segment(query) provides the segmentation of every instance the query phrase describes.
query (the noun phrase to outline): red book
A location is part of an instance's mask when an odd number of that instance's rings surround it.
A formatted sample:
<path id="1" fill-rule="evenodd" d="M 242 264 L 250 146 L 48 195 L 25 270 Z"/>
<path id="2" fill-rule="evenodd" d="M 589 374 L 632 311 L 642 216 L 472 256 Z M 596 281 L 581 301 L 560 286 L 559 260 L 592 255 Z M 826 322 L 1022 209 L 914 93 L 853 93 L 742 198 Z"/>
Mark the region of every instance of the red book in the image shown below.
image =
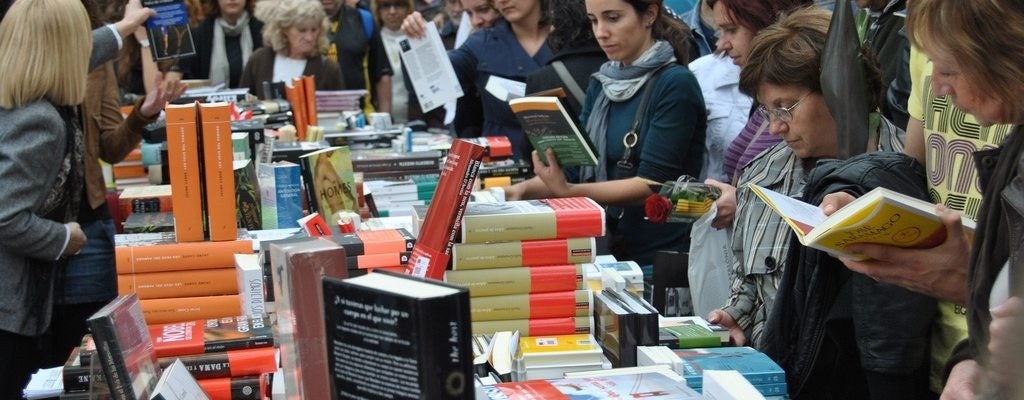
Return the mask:
<path id="1" fill-rule="evenodd" d="M 596 252 L 595 241 L 593 237 L 580 238 L 512 241 L 483 243 L 459 243 L 454 246 L 452 259 L 453 269 L 458 270 L 506 267 L 556 265 L 588 263 L 593 262 Z"/>
<path id="2" fill-rule="evenodd" d="M 453 245 L 456 241 L 462 219 L 484 152 L 484 147 L 464 140 L 455 140 L 451 147 L 442 170 L 437 187 L 430 204 L 432 205 L 420 229 L 419 236 L 406 269 L 408 274 L 440 280 L 451 259 Z"/>
<path id="3" fill-rule="evenodd" d="M 391 254 L 407 252 L 412 250 L 416 241 L 415 237 L 403 228 L 365 231 L 333 235 L 330 239 L 344 248 L 347 256 L 351 257 L 372 254 Z"/>
<path id="4" fill-rule="evenodd" d="M 588 290 L 576 290 L 575 291 L 544 293 L 504 295 L 496 296 L 472 297 L 470 307 L 472 321 L 551 318 L 564 317 L 583 317 L 592 315 L 593 305 L 593 293 Z"/>
<path id="5" fill-rule="evenodd" d="M 241 377 L 277 371 L 276 349 L 272 347 L 262 347 L 250 349 L 238 350 L 161 358 L 159 361 L 162 368 L 166 368 L 176 359 L 180 359 L 191 375 L 196 379 L 207 379 L 218 378 Z"/>
<path id="6" fill-rule="evenodd" d="M 207 379 L 198 379 L 197 382 L 211 400 L 262 400 L 265 395 L 269 396 L 269 384 L 270 374 L 262 374 L 253 376 Z"/>
<path id="7" fill-rule="evenodd" d="M 462 225 L 462 243 L 479 243 L 495 241 L 550 239 L 581 237 L 597 237 L 605 235 L 605 209 L 591 199 L 584 197 L 565 198 L 513 201 L 501 203 L 472 203 L 468 205 Z"/>
<path id="8" fill-rule="evenodd" d="M 490 334 L 501 331 L 519 331 L 521 336 L 538 336 L 561 335 L 584 333 L 591 333 L 591 317 L 567 317 L 536 319 L 525 319 L 482 321 L 473 321 L 472 326 L 472 334 Z"/>
<path id="9" fill-rule="evenodd" d="M 239 316 L 237 317 L 194 321 L 166 324 L 150 325 L 148 329 L 158 357 L 168 357 L 266 347 L 273 347 L 275 343 L 270 321 L 260 317 Z"/>

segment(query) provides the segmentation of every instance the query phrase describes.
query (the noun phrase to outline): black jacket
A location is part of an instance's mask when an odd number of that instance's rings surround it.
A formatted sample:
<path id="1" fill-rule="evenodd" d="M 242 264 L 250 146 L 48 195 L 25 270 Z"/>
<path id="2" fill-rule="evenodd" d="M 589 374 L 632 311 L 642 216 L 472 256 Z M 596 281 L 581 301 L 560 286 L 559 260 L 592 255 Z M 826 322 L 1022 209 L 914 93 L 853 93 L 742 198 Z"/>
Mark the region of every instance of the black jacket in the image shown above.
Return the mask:
<path id="1" fill-rule="evenodd" d="M 211 17 L 206 19 L 192 29 L 192 34 L 196 52 L 195 56 L 179 60 L 177 68 L 181 71 L 185 79 L 208 79 L 213 47 L 214 35 L 214 26 L 216 18 Z M 253 52 L 263 46 L 262 28 L 264 24 L 250 15 L 248 26 L 253 43 Z M 228 87 L 238 87 L 237 82 L 230 82 Z M 238 69 L 239 77 L 244 69 L 244 63 Z"/>
<path id="2" fill-rule="evenodd" d="M 763 350 L 786 370 L 790 394 L 793 399 L 914 399 L 927 392 L 927 365 L 931 323 L 936 312 L 935 299 L 892 285 L 878 283 L 866 276 L 850 271 L 840 261 L 824 252 L 803 246 L 793 237 L 790 254 L 765 331 Z M 845 191 L 857 197 L 880 185 L 922 199 L 928 199 L 924 168 L 912 158 L 901 153 L 871 152 L 844 161 L 836 160 L 821 161 L 808 177 L 803 201 L 818 205 L 826 194 Z"/>
<path id="3" fill-rule="evenodd" d="M 598 71 L 602 64 L 608 61 L 607 56 L 597 44 L 578 48 L 568 48 L 562 49 L 555 54 L 546 66 L 530 75 L 526 81 L 526 93 L 534 93 L 555 88 L 562 87 L 566 89 L 568 108 L 568 112 L 578 120 L 582 107 L 582 102 L 576 100 L 569 91 L 551 64 L 560 60 L 585 94 L 592 74 Z"/>

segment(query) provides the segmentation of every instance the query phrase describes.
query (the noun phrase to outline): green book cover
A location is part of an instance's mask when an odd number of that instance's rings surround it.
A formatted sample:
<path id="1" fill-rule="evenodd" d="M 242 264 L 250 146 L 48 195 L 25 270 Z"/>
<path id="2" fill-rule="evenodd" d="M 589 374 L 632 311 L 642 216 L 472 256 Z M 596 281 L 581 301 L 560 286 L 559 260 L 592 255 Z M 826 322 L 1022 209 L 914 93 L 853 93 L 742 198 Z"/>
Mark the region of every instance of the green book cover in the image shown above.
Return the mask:
<path id="1" fill-rule="evenodd" d="M 719 335 L 701 326 L 694 324 L 685 324 L 659 328 L 659 340 L 660 344 L 673 348 L 681 349 L 692 348 L 717 347 L 721 344 Z"/>
<path id="2" fill-rule="evenodd" d="M 598 158 L 586 133 L 577 128 L 575 119 L 569 115 L 557 97 L 539 96 L 517 98 L 509 101 L 510 106 L 522 128 L 523 132 L 530 141 L 543 163 L 548 164 L 545 153 L 548 148 L 553 149 L 559 165 L 563 167 L 598 165 Z"/>

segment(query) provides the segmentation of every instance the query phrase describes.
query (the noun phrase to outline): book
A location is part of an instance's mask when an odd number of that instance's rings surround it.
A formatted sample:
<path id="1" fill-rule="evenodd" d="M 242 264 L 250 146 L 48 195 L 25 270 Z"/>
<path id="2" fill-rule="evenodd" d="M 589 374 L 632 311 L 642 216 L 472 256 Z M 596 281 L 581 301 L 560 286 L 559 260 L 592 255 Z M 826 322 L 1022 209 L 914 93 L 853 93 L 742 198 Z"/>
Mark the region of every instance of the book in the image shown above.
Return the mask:
<path id="1" fill-rule="evenodd" d="M 233 240 L 231 241 L 182 243 L 149 245 L 119 246 L 115 247 L 115 263 L 118 274 L 125 274 L 149 272 L 179 271 L 230 267 L 234 265 L 234 254 L 248 254 L 253 253 L 252 240 Z"/>
<path id="2" fill-rule="evenodd" d="M 844 247 L 856 243 L 874 243 L 906 248 L 931 248 L 944 242 L 946 238 L 946 229 L 934 211 L 934 204 L 880 187 L 873 189 L 828 217 L 817 207 L 750 183 L 749 188 L 788 223 L 802 244 L 827 252 L 835 256 L 865 259 L 863 255 L 847 253 Z M 975 226 L 974 221 L 967 217 L 962 217 L 961 221 L 967 234 L 972 234 Z"/>
<path id="3" fill-rule="evenodd" d="M 686 325 L 696 325 L 704 328 L 710 331 L 719 337 L 720 343 L 723 345 L 729 343 L 730 339 L 728 329 L 720 325 L 710 323 L 702 317 L 698 316 L 683 316 L 679 317 L 659 317 L 659 329 L 661 328 Z M 703 347 L 715 347 L 713 346 L 700 346 Z"/>
<path id="4" fill-rule="evenodd" d="M 265 301 L 264 274 L 259 255 L 255 254 L 235 254 L 235 271 L 238 290 L 242 303 L 242 309 L 240 315 L 261 316 L 267 312 Z"/>
<path id="5" fill-rule="evenodd" d="M 152 400 L 208 400 L 207 395 L 199 385 L 181 360 L 176 359 L 165 368 L 157 383 L 155 388 L 149 399 Z"/>
<path id="6" fill-rule="evenodd" d="M 528 336 L 520 337 L 516 357 L 521 360 L 525 367 L 537 367 L 559 365 L 592 364 L 600 364 L 604 361 L 602 349 L 592 334 L 573 334 L 569 335 L 537 336 Z"/>
<path id="7" fill-rule="evenodd" d="M 237 226 L 234 172 L 230 121 L 231 105 L 227 103 L 214 103 L 210 104 L 199 104 L 198 108 L 201 125 L 201 137 L 203 181 L 206 204 L 206 217 L 210 240 L 215 241 L 228 241 L 236 239 L 238 235 Z"/>
<path id="8" fill-rule="evenodd" d="M 233 163 L 233 169 L 235 186 L 235 190 L 234 194 L 235 198 L 236 218 L 238 227 L 252 231 L 253 230 L 262 230 L 262 211 L 261 194 L 255 164 L 252 159 L 236 160 Z"/>
<path id="9" fill-rule="evenodd" d="M 124 233 L 128 234 L 135 233 L 170 232 L 174 232 L 174 217 L 172 212 L 132 212 L 125 220 L 122 225 Z"/>
<path id="10" fill-rule="evenodd" d="M 615 298 L 610 296 L 606 290 L 594 294 L 594 322 L 595 338 L 601 345 L 606 355 L 614 367 L 630 367 L 637 366 L 637 353 L 638 337 L 636 315 Z"/>
<path id="11" fill-rule="evenodd" d="M 782 368 L 766 355 L 750 347 L 716 347 L 714 348 L 690 349 L 673 350 L 682 362 L 682 371 L 679 371 L 686 381 L 688 386 L 695 388 L 703 388 L 703 370 L 736 370 L 753 385 L 786 384 L 785 373 Z"/>
<path id="12" fill-rule="evenodd" d="M 521 126 L 524 134 L 533 146 L 542 162 L 548 166 L 545 153 L 548 148 L 553 149 L 559 165 L 565 167 L 597 165 L 598 159 L 588 136 L 577 127 L 575 120 L 565 109 L 561 102 L 555 97 L 534 96 L 517 98 L 509 101 L 510 106 Z"/>
<path id="13" fill-rule="evenodd" d="M 261 374 L 242 377 L 203 379 L 196 380 L 201 387 L 208 396 L 210 400 L 262 400 L 267 392 L 268 394 L 270 383 L 270 374 Z"/>
<path id="14" fill-rule="evenodd" d="M 591 263 L 596 253 L 595 241 L 594 237 L 578 238 L 512 241 L 481 243 L 461 243 L 453 245 L 452 254 L 452 269 L 457 270 L 525 266 L 534 266 Z"/>
<path id="15" fill-rule="evenodd" d="M 347 278 L 348 272 L 345 263 L 345 249 L 325 238 L 309 238 L 301 241 L 289 242 L 275 242 L 270 245 L 270 253 L 278 330 L 281 343 L 281 364 L 285 375 L 286 391 L 289 397 L 298 397 L 310 399 L 330 399 L 329 351 L 324 333 L 324 305 L 321 281 L 324 277 Z"/>
<path id="16" fill-rule="evenodd" d="M 308 153 L 301 156 L 300 161 L 304 182 L 309 200 L 310 212 L 317 211 L 329 222 L 338 211 L 358 211 L 358 200 L 350 155 L 348 147 L 342 146 L 328 148 Z"/>
<path id="17" fill-rule="evenodd" d="M 168 157 L 167 163 L 171 185 L 171 197 L 174 205 L 175 229 L 176 240 L 180 242 L 195 242 L 204 240 L 202 195 L 201 191 L 200 154 L 197 121 L 197 107 L 195 103 L 165 106 L 166 130 Z"/>
<path id="18" fill-rule="evenodd" d="M 473 390 L 472 351 L 470 347 L 470 318 L 468 290 L 436 281 L 400 274 L 378 272 L 345 280 L 329 278 L 323 280 L 323 301 L 326 306 L 326 326 L 335 398 L 370 397 L 392 397 L 442 399 L 459 399 L 472 397 Z"/>
<path id="19" fill-rule="evenodd" d="M 432 206 L 419 230 L 418 239 L 407 267 L 407 274 L 434 279 L 441 279 L 452 258 L 457 235 L 461 227 L 462 218 L 469 199 L 484 150 L 482 146 L 463 140 L 455 140 L 450 149 L 441 173 L 436 190 L 431 201 Z M 525 265 L 520 263 L 509 266 Z"/>
<path id="20" fill-rule="evenodd" d="M 153 59 L 157 61 L 191 56 L 197 54 L 192 36 L 188 14 L 184 0 L 142 0 L 142 6 L 153 9 L 157 13 L 146 21 L 146 30 Z"/>
<path id="21" fill-rule="evenodd" d="M 236 271 L 232 268 L 218 268 L 213 269 L 124 274 L 117 275 L 118 294 L 123 295 L 135 292 L 141 299 L 152 299 L 239 294 L 239 289 L 236 279 Z"/>
<path id="22" fill-rule="evenodd" d="M 472 270 L 461 270 L 445 271 L 444 280 L 448 283 L 466 287 L 470 290 L 471 297 L 492 296 L 527 293 L 565 292 L 586 289 L 585 282 L 583 278 L 583 264 L 571 264 L 569 265 L 560 265 L 529 267 L 495 268 Z"/>
<path id="23" fill-rule="evenodd" d="M 202 319 L 218 318 L 237 315 L 241 307 L 241 300 L 238 294 L 224 295 L 199 296 L 187 297 L 142 299 L 140 302 L 147 324 L 161 324 Z"/>
<path id="24" fill-rule="evenodd" d="M 483 136 L 463 139 L 480 145 L 484 147 L 484 154 L 482 160 L 485 163 L 496 161 L 510 161 L 513 151 L 511 141 L 505 136 L 495 135 L 497 136 Z"/>
<path id="25" fill-rule="evenodd" d="M 402 252 L 398 253 L 372 254 L 345 257 L 347 266 L 350 270 L 357 269 L 367 269 L 400 267 L 403 271 L 411 255 L 411 252 Z"/>
<path id="26" fill-rule="evenodd" d="M 258 348 L 235 350 L 160 358 L 159 362 L 163 368 L 175 361 L 181 362 L 189 373 L 196 379 L 206 379 L 230 377 L 241 377 L 276 371 L 278 367 L 277 362 L 276 349 L 272 347 L 258 347 Z"/>
<path id="27" fill-rule="evenodd" d="M 561 292 L 474 297 L 470 308 L 473 321 L 550 318 L 578 316 L 576 317 L 588 316 L 592 314 L 593 293 L 588 290 L 571 291 Z"/>
<path id="28" fill-rule="evenodd" d="M 763 400 L 766 398 L 737 371 L 731 370 L 703 370 L 703 386 L 702 395 L 704 399 L 715 400 Z"/>
<path id="29" fill-rule="evenodd" d="M 535 336 L 558 335 L 581 333 L 592 333 L 590 316 L 582 317 L 565 317 L 534 319 L 522 319 L 479 321 L 472 321 L 472 334 L 492 334 L 499 331 L 518 331 L 525 336 Z"/>
<path id="30" fill-rule="evenodd" d="M 148 327 L 148 332 L 154 344 L 156 355 L 160 358 L 266 347 L 273 347 L 275 342 L 270 323 L 265 317 L 237 316 L 223 318 L 163 324 L 153 324 Z"/>
<path id="31" fill-rule="evenodd" d="M 117 202 L 123 219 L 130 215 L 137 212 L 168 212 L 173 210 L 171 185 L 142 185 L 138 186 L 129 186 L 121 189 L 118 195 Z"/>
<path id="32" fill-rule="evenodd" d="M 288 161 L 280 161 L 272 163 L 258 165 L 258 176 L 260 191 L 262 222 L 263 229 L 295 228 L 299 226 L 297 220 L 303 217 L 302 192 L 301 174 L 299 165 Z"/>
<path id="33" fill-rule="evenodd" d="M 114 399 L 119 400 L 128 400 L 145 399 L 152 393 L 160 376 L 160 368 L 158 364 L 153 342 L 149 336 L 138 297 L 132 294 L 116 298 L 89 317 L 88 322 L 90 330 L 96 343 L 97 351 L 106 382 Z"/>
<path id="34" fill-rule="evenodd" d="M 353 233 L 333 234 L 329 239 L 344 248 L 347 256 L 358 256 L 372 254 L 391 254 L 407 252 L 412 250 L 416 242 L 416 237 L 403 228 L 370 231 L 360 231 Z"/>
<path id="35" fill-rule="evenodd" d="M 470 203 L 467 207 L 462 223 L 462 243 L 479 243 L 496 241 L 551 239 L 585 237 L 597 237 L 605 235 L 605 209 L 591 199 L 584 197 L 549 199 L 512 201 L 493 203 Z"/>
<path id="36" fill-rule="evenodd" d="M 377 153 L 362 151 L 352 153 L 352 162 L 354 170 L 358 172 L 395 171 L 398 170 L 431 170 L 435 173 L 440 171 L 442 155 L 441 151 L 431 150 L 426 151 Z"/>
<path id="37" fill-rule="evenodd" d="M 514 360 L 519 342 L 519 331 L 498 331 L 493 334 L 489 344 L 490 350 L 488 356 L 488 363 L 493 373 L 497 375 L 499 381 L 508 382 L 512 380 L 512 375 L 514 371 Z"/>
<path id="38" fill-rule="evenodd" d="M 683 324 L 679 325 L 659 327 L 659 340 L 658 344 L 674 349 L 717 347 L 721 345 L 721 340 L 718 334 L 705 327 L 695 324 Z"/>
<path id="39" fill-rule="evenodd" d="M 569 378 L 501 383 L 484 388 L 489 400 L 524 400 L 543 399 L 547 400 L 592 399 L 621 399 L 652 398 L 682 400 L 693 400 L 700 399 L 700 395 L 685 384 L 674 380 L 660 373 L 648 372 L 647 373 L 577 378 Z"/>

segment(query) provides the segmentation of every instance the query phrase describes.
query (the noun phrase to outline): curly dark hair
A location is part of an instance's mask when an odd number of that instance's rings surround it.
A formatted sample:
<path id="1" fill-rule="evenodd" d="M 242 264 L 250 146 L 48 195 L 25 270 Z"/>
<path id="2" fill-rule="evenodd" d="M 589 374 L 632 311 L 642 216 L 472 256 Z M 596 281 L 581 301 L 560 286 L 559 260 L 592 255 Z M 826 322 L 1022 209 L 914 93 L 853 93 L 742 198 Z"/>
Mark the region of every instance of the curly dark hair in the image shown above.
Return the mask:
<path id="1" fill-rule="evenodd" d="M 547 42 L 553 53 L 565 48 L 577 47 L 587 44 L 593 44 L 597 43 L 586 13 L 585 0 L 560 0 L 552 3 L 550 11 L 551 19 L 558 22 L 548 37 Z"/>

